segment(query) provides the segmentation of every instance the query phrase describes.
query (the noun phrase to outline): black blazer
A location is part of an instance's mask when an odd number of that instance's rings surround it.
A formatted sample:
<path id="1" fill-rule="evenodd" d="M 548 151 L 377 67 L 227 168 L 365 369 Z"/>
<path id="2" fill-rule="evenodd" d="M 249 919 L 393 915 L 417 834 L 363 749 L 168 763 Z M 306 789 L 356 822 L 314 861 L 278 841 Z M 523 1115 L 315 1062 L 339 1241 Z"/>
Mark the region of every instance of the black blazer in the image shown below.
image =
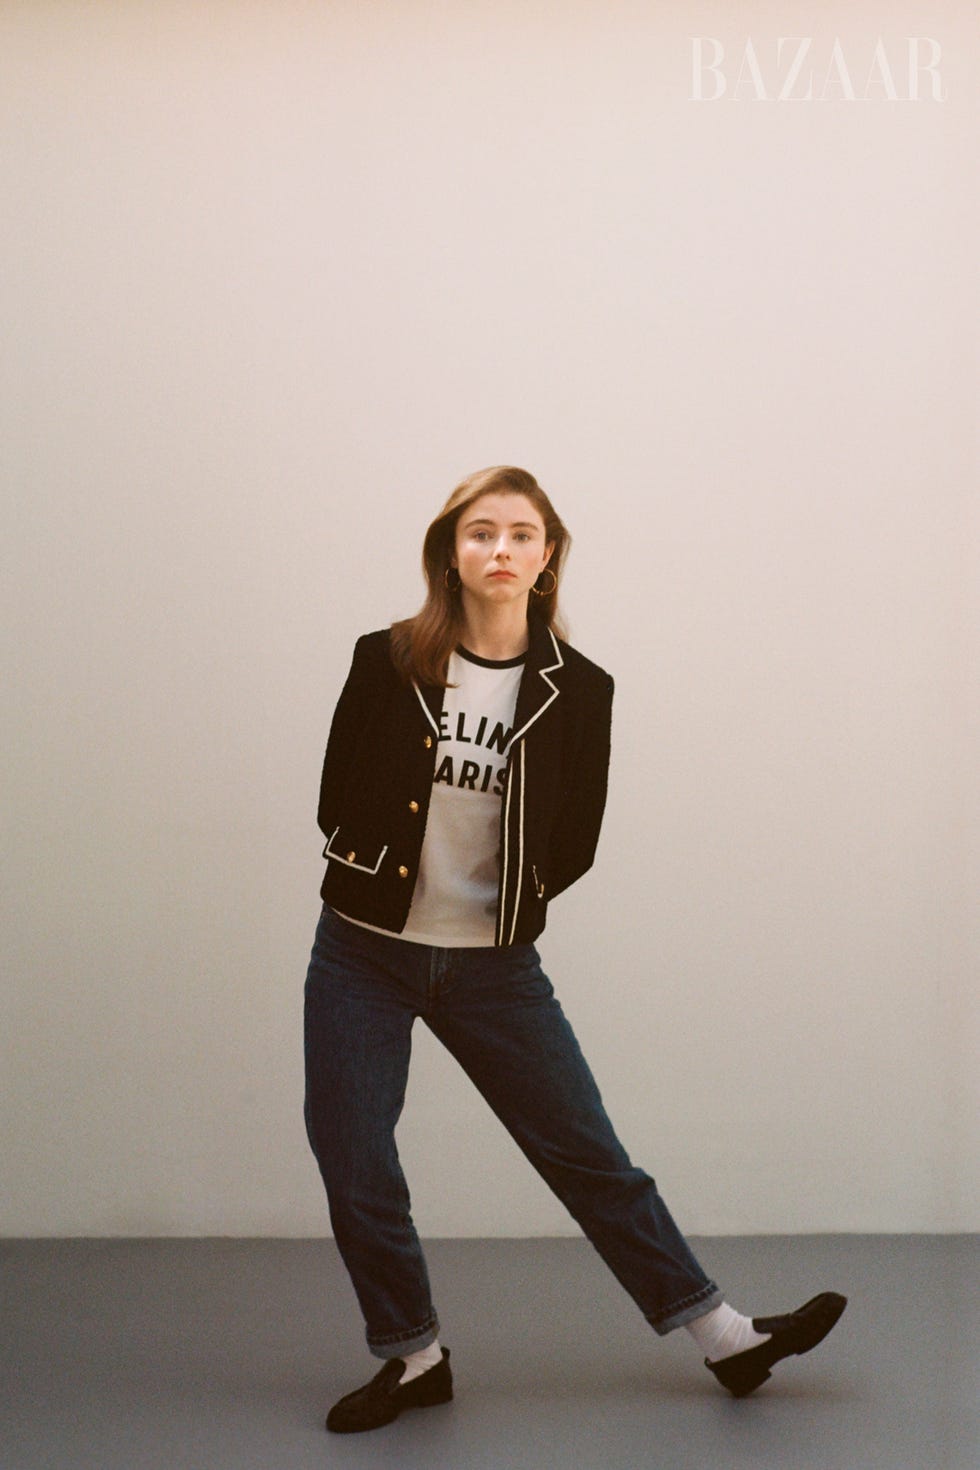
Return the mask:
<path id="1" fill-rule="evenodd" d="M 323 854 L 329 861 L 320 892 L 323 900 L 350 917 L 399 933 L 405 927 L 417 875 L 435 768 L 443 689 L 402 681 L 390 657 L 390 629 L 363 635 L 356 643 L 351 668 L 332 721 L 323 765 L 317 821 L 327 840 Z M 544 930 L 547 904 L 592 865 L 606 799 L 613 678 L 555 635 L 533 614 L 529 619 L 529 646 L 520 682 L 501 802 L 499 880 L 495 945 L 530 942 Z"/>

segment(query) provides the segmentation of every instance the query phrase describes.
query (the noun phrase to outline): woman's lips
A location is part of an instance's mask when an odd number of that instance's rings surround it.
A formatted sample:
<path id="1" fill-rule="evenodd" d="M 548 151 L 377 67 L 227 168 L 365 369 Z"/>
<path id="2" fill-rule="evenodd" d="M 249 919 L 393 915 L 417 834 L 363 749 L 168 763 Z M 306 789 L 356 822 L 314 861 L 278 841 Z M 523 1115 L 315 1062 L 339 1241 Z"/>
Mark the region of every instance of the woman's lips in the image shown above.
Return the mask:
<path id="1" fill-rule="evenodd" d="M 505 571 L 496 571 L 488 575 L 492 578 L 504 578 L 513 579 L 516 574 Z"/>

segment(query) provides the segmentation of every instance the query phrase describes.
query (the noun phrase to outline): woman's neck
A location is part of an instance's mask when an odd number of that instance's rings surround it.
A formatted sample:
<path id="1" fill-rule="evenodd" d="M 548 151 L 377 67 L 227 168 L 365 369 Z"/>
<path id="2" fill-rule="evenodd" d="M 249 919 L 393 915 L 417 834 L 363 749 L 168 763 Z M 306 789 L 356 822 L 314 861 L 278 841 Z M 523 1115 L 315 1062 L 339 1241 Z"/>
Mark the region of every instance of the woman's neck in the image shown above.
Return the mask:
<path id="1" fill-rule="evenodd" d="M 460 641 L 466 649 L 480 657 L 496 661 L 513 658 L 526 651 L 528 646 L 527 607 L 526 600 L 511 606 L 490 608 L 468 605 L 464 595 L 463 606 L 464 618 Z"/>

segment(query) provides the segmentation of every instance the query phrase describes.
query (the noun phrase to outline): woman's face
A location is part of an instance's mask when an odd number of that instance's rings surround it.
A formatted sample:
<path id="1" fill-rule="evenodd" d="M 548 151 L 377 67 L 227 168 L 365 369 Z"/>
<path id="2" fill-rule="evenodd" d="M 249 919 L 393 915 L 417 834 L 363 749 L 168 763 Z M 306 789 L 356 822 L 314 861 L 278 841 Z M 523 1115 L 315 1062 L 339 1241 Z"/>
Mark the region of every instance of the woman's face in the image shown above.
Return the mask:
<path id="1" fill-rule="evenodd" d="M 488 493 L 480 497 L 462 512 L 456 524 L 455 548 L 451 564 L 458 569 L 464 593 L 484 603 L 501 604 L 524 600 L 551 556 L 555 544 L 546 542 L 544 522 L 531 501 L 521 494 Z"/>

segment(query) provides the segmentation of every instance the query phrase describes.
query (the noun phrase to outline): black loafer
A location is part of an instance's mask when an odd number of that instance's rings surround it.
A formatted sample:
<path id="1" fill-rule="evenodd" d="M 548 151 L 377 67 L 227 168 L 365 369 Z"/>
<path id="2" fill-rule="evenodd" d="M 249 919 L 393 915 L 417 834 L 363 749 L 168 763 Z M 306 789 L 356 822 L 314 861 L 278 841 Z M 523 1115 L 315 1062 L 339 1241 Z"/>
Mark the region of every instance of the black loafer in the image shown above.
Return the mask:
<path id="1" fill-rule="evenodd" d="M 847 1303 L 847 1297 L 827 1291 L 817 1296 L 789 1315 L 753 1319 L 753 1326 L 757 1332 L 772 1334 L 767 1342 L 714 1362 L 705 1358 L 705 1363 L 721 1384 L 737 1397 L 746 1396 L 768 1379 L 773 1365 L 783 1358 L 808 1352 L 828 1334 L 842 1314 Z"/>
<path id="2" fill-rule="evenodd" d="M 331 1409 L 326 1420 L 326 1429 L 336 1433 L 352 1433 L 370 1430 L 392 1422 L 404 1409 L 432 1406 L 450 1401 L 453 1396 L 452 1375 L 449 1363 L 449 1348 L 442 1347 L 442 1361 L 402 1386 L 399 1381 L 405 1367 L 404 1359 L 390 1358 L 369 1383 L 340 1399 Z"/>

